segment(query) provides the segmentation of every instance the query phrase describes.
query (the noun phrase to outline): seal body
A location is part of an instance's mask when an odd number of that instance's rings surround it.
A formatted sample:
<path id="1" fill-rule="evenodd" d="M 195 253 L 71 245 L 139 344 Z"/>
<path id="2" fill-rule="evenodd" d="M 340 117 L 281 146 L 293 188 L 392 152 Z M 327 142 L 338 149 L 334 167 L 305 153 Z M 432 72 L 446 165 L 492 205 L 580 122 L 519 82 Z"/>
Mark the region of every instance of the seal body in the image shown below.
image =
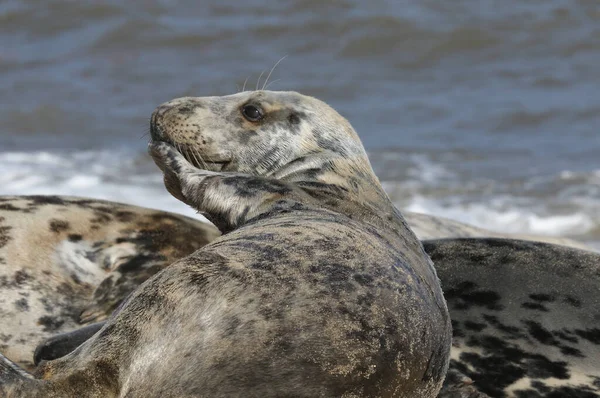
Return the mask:
<path id="1" fill-rule="evenodd" d="M 432 397 L 438 393 L 448 366 L 451 334 L 449 316 L 434 268 L 415 235 L 391 203 L 371 169 L 360 140 L 347 121 L 321 101 L 295 93 L 259 91 L 223 97 L 182 98 L 160 106 L 152 116 L 150 153 L 165 176 L 165 185 L 172 194 L 204 214 L 225 234 L 144 282 L 107 321 L 105 327 L 67 356 L 41 364 L 36 379 L 22 373 L 4 359 L 0 365 L 0 388 L 7 396 L 250 397 Z"/>
<path id="2" fill-rule="evenodd" d="M 25 367 L 32 366 L 35 346 L 52 335 L 72 330 L 90 322 L 105 319 L 130 292 L 144 280 L 173 261 L 191 253 L 220 234 L 211 226 L 179 215 L 111 202 L 83 198 L 50 196 L 0 196 L 0 320 L 0 351 L 12 360 Z"/>
<path id="3" fill-rule="evenodd" d="M 545 243 L 490 238 L 486 239 L 453 239 L 426 241 L 424 246 L 434 262 L 447 299 L 453 326 L 453 345 L 451 355 L 450 369 L 441 398 L 460 397 L 482 397 L 509 398 L 532 397 L 567 397 L 592 398 L 600 396 L 600 254 Z"/>
<path id="4" fill-rule="evenodd" d="M 567 238 L 550 236 L 522 234 L 501 233 L 477 227 L 447 218 L 420 213 L 410 212 L 403 212 L 404 217 L 417 237 L 422 240 L 450 238 L 489 237 L 543 242 L 587 250 L 592 250 L 589 246 L 575 240 Z"/>

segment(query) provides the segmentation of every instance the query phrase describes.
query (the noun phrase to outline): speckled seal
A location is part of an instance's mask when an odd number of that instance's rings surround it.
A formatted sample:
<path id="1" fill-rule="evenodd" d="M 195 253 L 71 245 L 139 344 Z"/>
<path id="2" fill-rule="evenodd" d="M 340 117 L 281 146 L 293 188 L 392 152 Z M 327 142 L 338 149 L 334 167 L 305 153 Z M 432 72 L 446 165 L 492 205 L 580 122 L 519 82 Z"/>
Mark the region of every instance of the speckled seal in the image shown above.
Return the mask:
<path id="1" fill-rule="evenodd" d="M 593 249 L 581 242 L 569 238 L 552 236 L 525 234 L 502 233 L 477 227 L 447 218 L 426 214 L 411 212 L 403 212 L 404 217 L 417 237 L 422 240 L 449 238 L 488 237 L 523 240 L 549 243 L 592 251 Z"/>
<path id="2" fill-rule="evenodd" d="M 485 239 L 453 239 L 425 241 L 424 247 L 434 261 L 448 304 L 453 326 L 453 343 L 449 373 L 441 398 L 493 397 L 498 398 L 546 397 L 600 398 L 600 254 L 546 243 L 489 238 Z"/>
<path id="3" fill-rule="evenodd" d="M 119 203 L 83 198 L 51 196 L 2 196 L 0 203 L 0 352 L 27 369 L 33 365 L 33 352 L 37 344 L 55 334 L 70 331 L 88 323 L 105 319 L 130 292 L 151 275 L 171 262 L 189 254 L 220 235 L 214 227 L 183 216 Z"/>
<path id="4" fill-rule="evenodd" d="M 149 279 L 130 295 L 101 330 L 66 357 L 42 363 L 34 379 L 3 359 L 0 363 L 0 388 L 7 396 L 116 396 L 139 397 L 434 397 L 440 389 L 446 372 L 451 342 L 450 318 L 435 271 L 422 246 L 386 195 L 371 168 L 361 142 L 349 123 L 322 101 L 291 92 L 256 91 L 223 97 L 183 98 L 162 105 L 153 113 L 151 155 L 164 174 L 167 190 L 202 213 L 225 234 Z"/>

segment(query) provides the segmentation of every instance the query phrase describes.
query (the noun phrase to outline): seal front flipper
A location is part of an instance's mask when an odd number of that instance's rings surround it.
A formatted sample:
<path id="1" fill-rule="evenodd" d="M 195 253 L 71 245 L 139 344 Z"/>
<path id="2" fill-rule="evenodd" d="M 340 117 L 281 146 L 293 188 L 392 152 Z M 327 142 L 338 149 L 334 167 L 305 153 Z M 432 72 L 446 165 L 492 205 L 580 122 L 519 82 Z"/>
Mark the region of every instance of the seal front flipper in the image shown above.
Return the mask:
<path id="1" fill-rule="evenodd" d="M 253 218 L 273 209 L 273 202 L 310 202 L 314 200 L 306 192 L 297 186 L 282 181 L 264 177 L 239 173 L 225 173 L 199 169 L 193 166 L 185 156 L 169 143 L 160 141 L 154 141 L 149 144 L 149 152 L 157 166 L 163 171 L 165 185 L 173 196 L 201 212 L 208 219 L 223 233 L 229 232 Z M 235 198 L 235 204 L 215 199 L 222 197 Z"/>
<path id="2" fill-rule="evenodd" d="M 60 358 L 68 354 L 74 350 L 80 345 L 86 341 L 102 328 L 107 323 L 104 321 L 89 325 L 71 332 L 59 334 L 46 340 L 36 347 L 34 354 L 34 364 L 38 365 L 42 360 L 46 361 Z"/>

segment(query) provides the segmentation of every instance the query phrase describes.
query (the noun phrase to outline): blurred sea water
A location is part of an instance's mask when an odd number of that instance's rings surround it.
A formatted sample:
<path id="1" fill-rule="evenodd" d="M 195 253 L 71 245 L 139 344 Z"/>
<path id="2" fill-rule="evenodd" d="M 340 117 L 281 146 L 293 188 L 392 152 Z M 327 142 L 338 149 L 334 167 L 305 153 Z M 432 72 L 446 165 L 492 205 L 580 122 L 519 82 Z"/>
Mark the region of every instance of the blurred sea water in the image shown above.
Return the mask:
<path id="1" fill-rule="evenodd" d="M 4 0 L 0 4 L 0 194 L 67 194 L 116 200 L 193 215 L 193 211 L 170 196 L 163 187 L 159 172 L 145 152 L 149 117 L 156 105 L 178 96 L 224 95 L 239 91 L 247 78 L 251 89 L 257 86 L 258 76 L 286 55 L 273 74 L 270 89 L 300 91 L 326 101 L 348 118 L 361 136 L 376 171 L 393 200 L 403 209 L 445 216 L 495 230 L 576 237 L 600 248 L 600 3 L 596 0 L 499 0 L 413 1 L 303 0 L 271 2 L 262 0 L 201 2 L 161 0 L 108 1 Z"/>

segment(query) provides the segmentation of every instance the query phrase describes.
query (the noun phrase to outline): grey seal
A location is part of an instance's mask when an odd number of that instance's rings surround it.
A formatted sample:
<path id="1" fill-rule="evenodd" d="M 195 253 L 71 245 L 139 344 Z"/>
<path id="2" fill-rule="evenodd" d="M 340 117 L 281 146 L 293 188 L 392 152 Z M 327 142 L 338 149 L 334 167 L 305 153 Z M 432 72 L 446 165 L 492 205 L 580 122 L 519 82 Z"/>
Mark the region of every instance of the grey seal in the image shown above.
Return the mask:
<path id="1" fill-rule="evenodd" d="M 443 217 L 420 213 L 404 211 L 403 215 L 413 231 L 419 239 L 426 240 L 447 238 L 490 237 L 543 242 L 586 250 L 593 251 L 593 249 L 584 243 L 565 237 L 552 236 L 529 234 L 503 233 L 481 228 L 451 219 Z"/>
<path id="2" fill-rule="evenodd" d="M 179 215 L 120 203 L 84 198 L 60 196 L 0 196 L 0 352 L 20 365 L 28 368 L 32 368 L 34 347 L 55 334 L 74 330 L 82 325 L 106 319 L 124 298 L 143 281 L 173 261 L 189 254 L 220 235 L 213 226 Z"/>
<path id="3" fill-rule="evenodd" d="M 259 91 L 222 97 L 182 98 L 162 105 L 153 113 L 151 155 L 164 174 L 166 188 L 176 197 L 201 212 L 225 234 L 152 277 L 131 294 L 98 332 L 66 357 L 42 363 L 34 379 L 3 358 L 0 364 L 0 391 L 9 396 L 149 396 L 266 397 L 273 396 L 318 397 L 434 397 L 440 389 L 448 366 L 451 332 L 447 308 L 432 263 L 402 217 L 390 201 L 373 172 L 359 138 L 347 121 L 323 102 L 294 92 Z"/>

